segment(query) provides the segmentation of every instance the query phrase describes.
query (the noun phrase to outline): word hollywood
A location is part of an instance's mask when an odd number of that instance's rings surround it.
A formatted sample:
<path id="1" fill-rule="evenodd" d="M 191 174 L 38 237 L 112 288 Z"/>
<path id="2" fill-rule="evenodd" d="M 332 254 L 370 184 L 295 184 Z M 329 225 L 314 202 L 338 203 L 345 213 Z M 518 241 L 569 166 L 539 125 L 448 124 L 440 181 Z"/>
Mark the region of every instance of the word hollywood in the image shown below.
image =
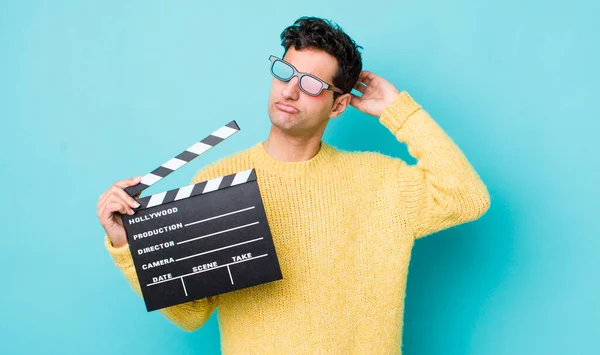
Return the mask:
<path id="1" fill-rule="evenodd" d="M 144 216 L 136 217 L 129 220 L 129 224 L 133 224 L 149 220 L 170 214 L 178 212 L 178 208 L 177 207 L 173 207 L 165 210 L 163 210 L 156 212 L 151 213 Z"/>

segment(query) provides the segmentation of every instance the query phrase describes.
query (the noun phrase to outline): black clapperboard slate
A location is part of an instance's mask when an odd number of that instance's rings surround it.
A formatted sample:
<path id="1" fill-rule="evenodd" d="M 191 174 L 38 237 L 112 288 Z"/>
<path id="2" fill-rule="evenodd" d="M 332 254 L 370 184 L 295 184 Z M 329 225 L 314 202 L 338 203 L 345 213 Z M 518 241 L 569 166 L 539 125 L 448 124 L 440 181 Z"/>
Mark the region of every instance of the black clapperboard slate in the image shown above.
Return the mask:
<path id="1" fill-rule="evenodd" d="M 133 215 L 121 215 L 147 311 L 151 311 L 211 296 L 282 279 L 281 272 L 254 170 L 244 171 L 138 199 L 140 205 Z M 130 196 L 134 196 L 238 131 L 237 123 L 232 121 L 152 172 L 144 176 L 139 184 L 124 189 Z"/>

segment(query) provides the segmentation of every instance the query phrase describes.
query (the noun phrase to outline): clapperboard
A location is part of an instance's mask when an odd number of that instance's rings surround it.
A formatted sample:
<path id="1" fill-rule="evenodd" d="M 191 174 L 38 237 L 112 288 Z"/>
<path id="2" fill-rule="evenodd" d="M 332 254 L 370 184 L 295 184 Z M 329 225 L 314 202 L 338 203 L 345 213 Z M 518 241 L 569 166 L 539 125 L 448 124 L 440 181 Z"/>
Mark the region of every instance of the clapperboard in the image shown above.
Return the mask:
<path id="1" fill-rule="evenodd" d="M 146 307 L 150 311 L 244 288 L 282 279 L 282 276 L 267 220 L 254 168 L 138 199 L 140 205 L 133 215 L 121 215 Z M 237 132 L 239 128 L 236 122 L 232 121 L 142 178 L 141 182 L 125 189 L 129 196 L 134 196 Z"/>

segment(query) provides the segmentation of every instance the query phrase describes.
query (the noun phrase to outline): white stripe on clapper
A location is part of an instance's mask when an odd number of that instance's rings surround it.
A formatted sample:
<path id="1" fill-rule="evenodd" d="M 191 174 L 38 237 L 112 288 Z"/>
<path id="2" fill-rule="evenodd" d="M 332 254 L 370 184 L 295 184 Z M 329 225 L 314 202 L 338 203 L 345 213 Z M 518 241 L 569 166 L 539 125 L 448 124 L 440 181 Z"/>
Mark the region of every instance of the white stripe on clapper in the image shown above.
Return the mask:
<path id="1" fill-rule="evenodd" d="M 176 170 L 187 163 L 187 162 L 180 159 L 174 158 L 171 159 L 162 165 L 162 166 L 171 170 Z"/>
<path id="2" fill-rule="evenodd" d="M 203 189 L 203 193 L 205 193 L 217 190 L 219 187 L 223 178 L 224 177 L 220 177 L 207 181 L 207 183 L 204 190 Z"/>
<path id="3" fill-rule="evenodd" d="M 211 146 L 201 142 L 197 142 L 197 143 L 187 149 L 187 151 L 189 151 L 198 155 L 199 155 L 213 147 Z"/>
<path id="4" fill-rule="evenodd" d="M 236 173 L 236 174 L 231 185 L 232 186 L 247 182 L 249 176 L 252 170 L 253 169 L 249 169 L 249 170 L 244 171 Z"/>
<path id="5" fill-rule="evenodd" d="M 175 201 L 186 198 L 190 196 L 194 187 L 194 185 L 189 185 L 179 189 L 176 196 L 174 200 Z"/>
<path id="6" fill-rule="evenodd" d="M 224 126 L 212 133 L 212 135 L 223 139 L 227 138 L 236 132 L 237 132 L 237 130 L 226 126 Z"/>
<path id="7" fill-rule="evenodd" d="M 142 178 L 141 183 L 145 185 L 150 186 L 152 185 L 161 179 L 162 179 L 162 177 L 155 175 L 151 173 L 148 173 Z"/>
<path id="8" fill-rule="evenodd" d="M 166 194 L 166 192 L 162 192 L 151 196 L 151 197 L 146 207 L 148 208 L 151 207 L 159 205 L 162 203 Z"/>

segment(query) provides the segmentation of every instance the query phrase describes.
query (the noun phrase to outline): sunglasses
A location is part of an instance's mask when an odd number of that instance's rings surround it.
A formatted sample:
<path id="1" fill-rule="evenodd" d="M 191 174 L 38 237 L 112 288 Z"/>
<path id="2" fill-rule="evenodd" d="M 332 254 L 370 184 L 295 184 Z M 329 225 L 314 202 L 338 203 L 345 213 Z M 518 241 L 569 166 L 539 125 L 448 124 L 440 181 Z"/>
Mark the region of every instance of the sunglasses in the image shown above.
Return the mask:
<path id="1" fill-rule="evenodd" d="M 291 64 L 272 55 L 268 58 L 271 62 L 271 72 L 274 77 L 284 82 L 288 82 L 294 77 L 298 77 L 298 84 L 300 89 L 305 93 L 311 96 L 319 96 L 323 90 L 333 91 L 341 94 L 345 94 L 342 90 L 329 84 L 313 75 L 308 73 L 301 73 Z"/>

